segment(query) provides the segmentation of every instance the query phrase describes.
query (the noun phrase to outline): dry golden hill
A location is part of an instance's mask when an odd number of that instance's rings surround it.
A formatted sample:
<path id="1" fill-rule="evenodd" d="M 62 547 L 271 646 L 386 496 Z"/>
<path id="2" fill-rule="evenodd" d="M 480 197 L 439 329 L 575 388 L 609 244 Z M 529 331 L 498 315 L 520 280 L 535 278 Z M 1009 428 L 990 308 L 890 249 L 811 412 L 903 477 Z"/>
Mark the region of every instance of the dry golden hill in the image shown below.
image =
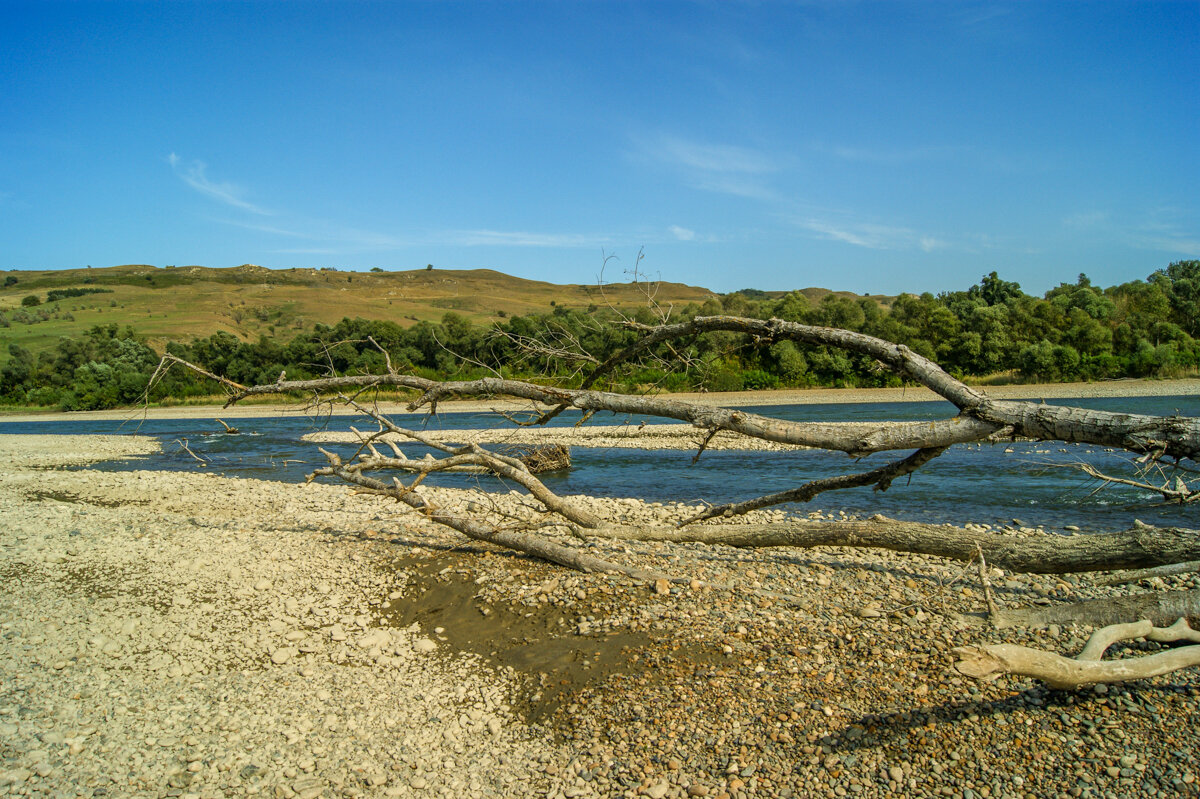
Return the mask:
<path id="1" fill-rule="evenodd" d="M 11 323 L 0 330 L 6 357 L 8 341 L 16 341 L 36 351 L 51 345 L 61 336 L 79 335 L 97 324 L 129 325 L 154 341 L 187 340 L 225 330 L 245 340 L 256 340 L 260 335 L 288 337 L 317 323 L 334 324 L 346 316 L 391 320 L 406 326 L 422 320 L 437 321 L 449 310 L 478 323 L 511 316 L 551 312 L 555 307 L 580 308 L 609 305 L 629 310 L 646 305 L 648 291 L 659 304 L 702 303 L 715 294 L 707 289 L 677 283 L 564 285 L 522 279 L 488 269 L 462 270 L 432 269 L 395 272 L 358 272 L 303 268 L 276 270 L 250 265 L 222 269 L 197 266 L 165 267 L 126 265 L 107 268 L 0 272 L 0 309 Z M 47 302 L 49 291 L 68 289 L 100 290 L 94 293 Z M 22 308 L 22 299 L 36 295 L 42 305 Z"/>

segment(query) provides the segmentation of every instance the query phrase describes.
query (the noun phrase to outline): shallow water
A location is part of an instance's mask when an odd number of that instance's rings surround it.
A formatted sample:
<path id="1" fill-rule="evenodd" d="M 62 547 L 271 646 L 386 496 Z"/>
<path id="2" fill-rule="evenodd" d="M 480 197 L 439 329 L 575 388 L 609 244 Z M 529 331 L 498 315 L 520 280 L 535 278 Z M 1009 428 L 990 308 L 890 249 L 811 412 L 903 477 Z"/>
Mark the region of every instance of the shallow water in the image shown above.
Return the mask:
<path id="1" fill-rule="evenodd" d="M 828 493 L 805 505 L 785 508 L 864 516 L 877 513 L 913 521 L 1041 524 L 1055 530 L 1072 524 L 1086 530 L 1125 528 L 1135 519 L 1154 524 L 1196 525 L 1197 509 L 1162 504 L 1156 495 L 1123 486 L 1102 486 L 1066 464 L 1085 459 L 1108 474 L 1128 469 L 1129 454 L 1090 446 L 1039 442 L 956 447 L 883 493 L 867 488 Z M 797 486 L 808 480 L 876 467 L 903 454 L 878 454 L 857 463 L 844 455 L 815 451 L 769 452 L 711 451 L 692 464 L 693 452 L 672 450 L 593 449 L 574 447 L 572 470 L 544 476 L 546 484 L 557 493 L 639 498 L 651 501 L 736 501 Z M 134 422 L 74 421 L 0 423 L 0 433 L 137 433 L 160 438 L 164 452 L 144 459 L 100 464 L 101 469 L 200 470 L 232 476 L 297 481 L 325 461 L 315 446 L 299 441 L 303 434 L 321 429 L 347 431 L 354 421 L 346 417 L 237 420 L 239 435 L 226 435 L 216 421 L 199 419 Z M 742 409 L 797 421 L 935 420 L 953 415 L 953 405 L 942 402 L 770 406 Z M 1167 415 L 1200 416 L 1200 398 L 1188 396 L 1052 400 L 1102 410 Z M 491 414 L 447 414 L 432 418 L 415 415 L 396 417 L 395 422 L 408 427 L 447 430 L 493 426 L 504 421 Z M 441 485 L 516 488 L 495 479 L 469 475 L 439 475 L 428 480 Z M 643 417 L 596 414 L 595 424 L 641 423 Z M 573 425 L 579 415 L 565 413 L 554 425 Z M 352 445 L 325 446 L 348 456 L 353 453 Z M 202 467 L 183 445 L 207 462 Z"/>

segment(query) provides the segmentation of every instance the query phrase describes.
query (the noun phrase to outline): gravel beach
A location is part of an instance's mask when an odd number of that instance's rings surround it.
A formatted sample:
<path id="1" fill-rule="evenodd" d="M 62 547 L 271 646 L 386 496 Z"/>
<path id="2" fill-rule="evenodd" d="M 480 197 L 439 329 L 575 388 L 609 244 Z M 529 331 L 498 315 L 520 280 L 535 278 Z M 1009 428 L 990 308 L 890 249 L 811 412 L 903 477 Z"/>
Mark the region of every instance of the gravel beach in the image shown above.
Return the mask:
<path id="1" fill-rule="evenodd" d="M 0 436 L 0 753 L 0 795 L 141 797 L 538 796 L 716 797 L 905 796 L 999 797 L 1200 795 L 1196 719 L 1200 710 L 1200 674 L 1193 670 L 1118 687 L 1053 692 L 1022 678 L 976 684 L 951 670 L 951 647 L 1014 641 L 1074 655 L 1087 637 L 1087 629 L 994 630 L 976 621 L 984 606 L 975 570 L 932 558 L 840 549 L 747 551 L 721 547 L 564 539 L 620 562 L 694 580 L 692 585 L 649 585 L 613 575 L 576 573 L 470 542 L 390 503 L 331 484 L 294 485 L 193 473 L 103 472 L 86 464 L 152 452 L 158 442 L 139 436 Z M 1094 588 L 1083 578 L 994 573 L 991 582 L 1006 605 L 1126 593 L 1139 587 Z M 602 510 L 629 524 L 656 523 L 684 508 L 610 499 Z M 426 498 L 468 514 L 477 495 L 422 486 Z M 487 499 L 514 518 L 534 516 L 515 493 Z M 1193 575 L 1156 580 L 1154 587 L 1200 587 Z M 1155 649 L 1160 645 L 1140 642 L 1116 648 L 1118 657 Z M 783 511 L 763 511 L 745 520 L 782 519 Z"/>

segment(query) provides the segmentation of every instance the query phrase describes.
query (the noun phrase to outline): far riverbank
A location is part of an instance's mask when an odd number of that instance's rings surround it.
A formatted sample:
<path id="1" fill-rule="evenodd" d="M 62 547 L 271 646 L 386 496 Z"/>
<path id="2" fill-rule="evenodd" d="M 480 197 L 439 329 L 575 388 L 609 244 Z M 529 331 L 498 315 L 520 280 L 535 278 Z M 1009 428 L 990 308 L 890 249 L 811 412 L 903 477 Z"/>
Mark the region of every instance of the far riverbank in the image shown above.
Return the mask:
<path id="1" fill-rule="evenodd" d="M 941 397 L 926 388 L 909 386 L 900 388 L 821 388 L 670 394 L 671 399 L 725 407 L 941 401 Z M 56 411 L 7 413 L 0 409 L 0 421 L 10 422 L 66 420 L 98 420 L 220 418 L 265 418 L 308 414 L 307 406 L 301 403 L 280 403 L 241 405 L 227 408 L 216 403 L 208 405 L 186 405 L 145 408 L 129 408 L 65 413 Z M 1127 379 L 1098 382 L 1013 385 L 978 387 L 994 398 L 1011 400 L 1188 395 L 1200 394 L 1200 377 L 1174 380 Z M 522 400 L 496 398 L 438 402 L 438 413 L 472 413 L 529 408 L 530 402 Z M 387 414 L 408 413 L 406 402 L 382 402 L 379 407 Z M 334 415 L 357 415 L 352 411 L 336 407 Z"/>

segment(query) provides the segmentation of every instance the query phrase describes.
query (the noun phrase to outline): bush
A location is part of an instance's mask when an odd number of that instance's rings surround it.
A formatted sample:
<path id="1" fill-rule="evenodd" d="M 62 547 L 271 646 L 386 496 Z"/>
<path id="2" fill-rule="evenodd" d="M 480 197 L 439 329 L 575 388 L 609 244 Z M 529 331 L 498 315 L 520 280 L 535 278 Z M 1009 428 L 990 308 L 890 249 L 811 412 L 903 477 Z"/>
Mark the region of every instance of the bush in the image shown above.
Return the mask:
<path id="1" fill-rule="evenodd" d="M 64 289 L 54 289 L 49 291 L 47 295 L 47 302 L 53 302 L 63 299 L 84 296 L 89 294 L 112 293 L 112 290 L 101 288 L 68 288 Z"/>
<path id="2" fill-rule="evenodd" d="M 743 389 L 743 374 L 734 368 L 724 367 L 710 374 L 704 382 L 705 387 L 710 391 L 719 392 L 739 391 Z"/>
<path id="3" fill-rule="evenodd" d="M 773 389 L 779 387 L 779 379 L 765 371 L 760 369 L 754 369 L 743 372 L 742 377 L 742 387 L 746 390 Z"/>
<path id="4" fill-rule="evenodd" d="M 40 305 L 42 301 L 37 295 L 28 295 L 22 299 L 21 304 L 24 307 L 32 307 Z"/>
<path id="5" fill-rule="evenodd" d="M 25 400 L 28 404 L 42 406 L 52 406 L 60 403 L 60 389 L 50 386 L 39 386 L 28 391 L 25 396 Z"/>

